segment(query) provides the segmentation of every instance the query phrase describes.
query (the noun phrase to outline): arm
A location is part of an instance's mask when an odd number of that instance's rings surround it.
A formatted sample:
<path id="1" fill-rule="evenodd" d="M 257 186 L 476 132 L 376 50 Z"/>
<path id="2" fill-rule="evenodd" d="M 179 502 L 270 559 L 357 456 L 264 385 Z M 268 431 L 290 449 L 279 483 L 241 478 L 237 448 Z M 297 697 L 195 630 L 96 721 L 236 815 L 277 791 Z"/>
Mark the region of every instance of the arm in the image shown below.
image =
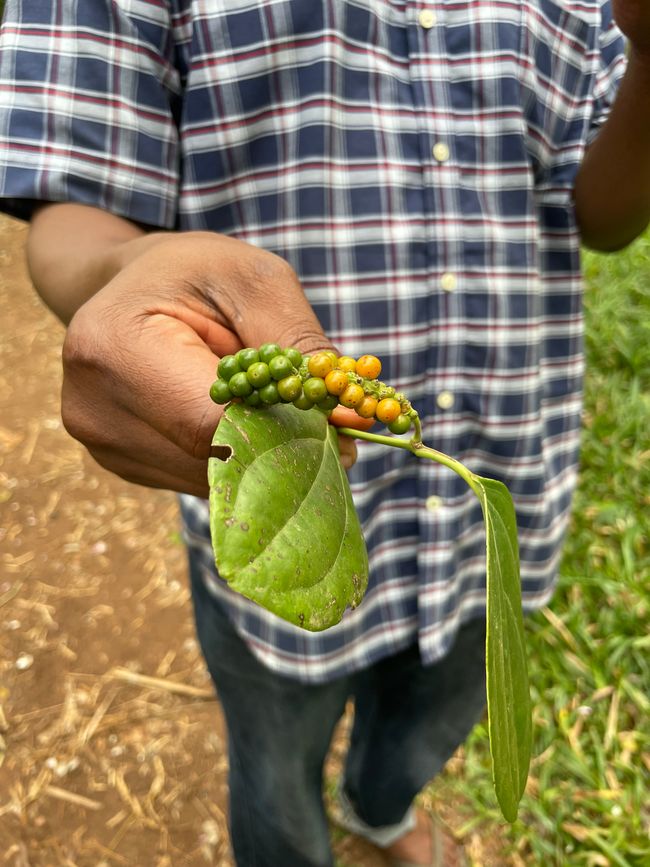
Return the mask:
<path id="1" fill-rule="evenodd" d="M 585 245 L 597 250 L 614 251 L 626 246 L 642 232 L 650 219 L 650 4 L 645 0 L 613 0 L 612 8 L 617 24 L 630 41 L 629 64 L 610 114 L 601 131 L 586 153 L 576 179 L 574 197 L 577 218 Z"/>
<path id="2" fill-rule="evenodd" d="M 208 397 L 219 357 L 243 346 L 272 341 L 309 352 L 329 345 L 292 269 L 279 257 L 234 239 L 208 232 L 150 233 L 119 217 L 85 206 L 65 204 L 44 206 L 33 219 L 28 241 L 28 264 L 38 293 L 61 318 L 69 323 L 63 349 L 62 417 L 69 432 L 83 443 L 102 466 L 132 482 L 205 496 L 207 467 L 211 438 L 222 412 Z M 348 467 L 354 460 L 354 446 L 350 440 L 343 445 L 342 460 Z"/>
<path id="3" fill-rule="evenodd" d="M 93 207 L 71 203 L 42 205 L 31 219 L 27 243 L 27 261 L 32 281 L 42 300 L 65 324 L 69 323 L 77 309 L 103 286 L 108 283 L 129 260 L 169 236 L 167 232 L 148 233 L 134 223 Z"/>

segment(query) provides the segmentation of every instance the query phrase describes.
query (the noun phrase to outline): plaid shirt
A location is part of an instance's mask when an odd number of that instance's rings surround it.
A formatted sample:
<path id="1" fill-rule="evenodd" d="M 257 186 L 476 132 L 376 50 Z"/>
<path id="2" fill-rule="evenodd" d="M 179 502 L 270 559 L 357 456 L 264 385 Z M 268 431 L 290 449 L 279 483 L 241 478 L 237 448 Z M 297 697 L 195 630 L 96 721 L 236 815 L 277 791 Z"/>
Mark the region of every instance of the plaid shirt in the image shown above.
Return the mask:
<path id="1" fill-rule="evenodd" d="M 88 203 L 151 226 L 219 231 L 273 251 L 293 265 L 329 337 L 344 354 L 374 353 L 384 361 L 383 378 L 408 394 L 423 419 L 425 441 L 460 459 L 476 473 L 504 480 L 513 495 L 517 509 L 525 608 L 539 607 L 551 594 L 574 488 L 580 435 L 583 367 L 579 239 L 571 203 L 571 188 L 586 145 L 607 114 L 624 68 L 624 45 L 607 3 L 596 0 L 438 0 L 430 4 L 405 0 L 193 0 L 67 0 L 8 0 L 0 45 L 0 190 L 6 211 L 27 218 L 34 199 Z M 448 470 L 398 450 L 363 442 L 349 479 L 368 545 L 371 575 L 366 599 L 341 624 L 317 635 L 300 631 L 231 592 L 214 573 L 205 502 L 181 498 L 188 540 L 202 559 L 205 578 L 256 655 L 278 672 L 317 682 L 363 667 L 417 640 L 425 663 L 443 657 L 460 623 L 483 613 L 485 602 L 484 534 L 480 506 L 464 483 Z"/>

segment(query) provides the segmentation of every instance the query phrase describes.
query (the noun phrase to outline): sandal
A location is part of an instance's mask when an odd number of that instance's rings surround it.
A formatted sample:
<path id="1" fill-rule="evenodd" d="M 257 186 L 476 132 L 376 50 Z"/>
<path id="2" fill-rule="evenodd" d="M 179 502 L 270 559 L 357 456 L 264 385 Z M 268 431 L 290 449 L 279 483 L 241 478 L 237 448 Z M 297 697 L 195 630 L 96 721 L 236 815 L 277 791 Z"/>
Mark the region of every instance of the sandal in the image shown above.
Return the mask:
<path id="1" fill-rule="evenodd" d="M 432 858 L 430 867 L 448 867 L 445 861 L 445 838 L 451 836 L 451 832 L 443 822 L 435 816 L 428 814 L 432 845 Z M 456 842 L 456 863 L 457 867 L 469 867 L 469 863 L 461 845 Z M 390 858 L 389 856 L 388 861 L 390 867 L 420 867 L 413 862 L 397 858 Z"/>

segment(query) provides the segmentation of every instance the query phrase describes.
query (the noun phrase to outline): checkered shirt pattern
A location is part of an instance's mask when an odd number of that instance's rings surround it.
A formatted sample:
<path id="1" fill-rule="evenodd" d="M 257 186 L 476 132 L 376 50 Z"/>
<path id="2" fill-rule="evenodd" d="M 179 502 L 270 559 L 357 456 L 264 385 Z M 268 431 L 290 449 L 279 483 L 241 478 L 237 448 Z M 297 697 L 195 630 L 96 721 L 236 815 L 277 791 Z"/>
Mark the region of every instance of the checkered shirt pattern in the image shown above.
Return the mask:
<path id="1" fill-rule="evenodd" d="M 435 0 L 431 4 L 393 0 L 8 0 L 0 44 L 0 190 L 6 211 L 27 218 L 35 200 L 82 202 L 157 228 L 214 230 L 276 252 L 295 268 L 328 336 L 344 354 L 374 353 L 384 361 L 383 379 L 408 394 L 423 419 L 424 441 L 464 461 L 474 472 L 503 480 L 513 494 L 517 511 L 525 608 L 530 611 L 549 601 L 577 475 L 583 370 L 579 239 L 571 203 L 572 184 L 586 146 L 606 117 L 625 66 L 624 45 L 607 3 L 596 0 Z M 214 572 L 205 501 L 181 498 L 187 540 L 201 558 L 205 579 L 255 654 L 272 669 L 307 682 L 324 681 L 363 667 L 418 640 L 425 663 L 444 656 L 460 623 L 483 614 L 485 603 L 484 533 L 480 506 L 463 481 L 448 470 L 398 450 L 363 442 L 349 479 L 369 550 L 370 582 L 364 602 L 331 629 L 313 635 L 293 627 L 232 592 Z"/>

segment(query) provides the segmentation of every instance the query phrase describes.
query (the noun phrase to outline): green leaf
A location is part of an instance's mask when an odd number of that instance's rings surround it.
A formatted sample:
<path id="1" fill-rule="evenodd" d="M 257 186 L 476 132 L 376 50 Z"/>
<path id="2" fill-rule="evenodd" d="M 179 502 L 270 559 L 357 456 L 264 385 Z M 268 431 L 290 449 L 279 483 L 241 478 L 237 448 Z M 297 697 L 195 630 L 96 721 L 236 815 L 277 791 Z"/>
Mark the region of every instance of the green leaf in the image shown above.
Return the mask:
<path id="1" fill-rule="evenodd" d="M 526 785 L 532 746 L 531 711 L 521 598 L 516 516 L 510 492 L 503 483 L 471 474 L 470 484 L 481 504 L 486 528 L 487 592 L 487 637 L 486 648 L 488 725 L 495 791 L 504 816 L 511 823 L 517 818 L 518 805 Z"/>
<path id="2" fill-rule="evenodd" d="M 337 434 L 320 411 L 300 411 L 287 404 L 256 410 L 241 404 L 230 405 L 214 434 L 213 446 L 227 447 L 232 453 L 224 461 L 215 456 L 209 460 L 210 514 L 212 541 L 218 573 L 235 590 L 288 621 L 312 631 L 323 630 L 339 622 L 346 608 L 358 606 L 367 587 L 368 565 L 365 544 L 347 479 L 339 459 Z"/>

